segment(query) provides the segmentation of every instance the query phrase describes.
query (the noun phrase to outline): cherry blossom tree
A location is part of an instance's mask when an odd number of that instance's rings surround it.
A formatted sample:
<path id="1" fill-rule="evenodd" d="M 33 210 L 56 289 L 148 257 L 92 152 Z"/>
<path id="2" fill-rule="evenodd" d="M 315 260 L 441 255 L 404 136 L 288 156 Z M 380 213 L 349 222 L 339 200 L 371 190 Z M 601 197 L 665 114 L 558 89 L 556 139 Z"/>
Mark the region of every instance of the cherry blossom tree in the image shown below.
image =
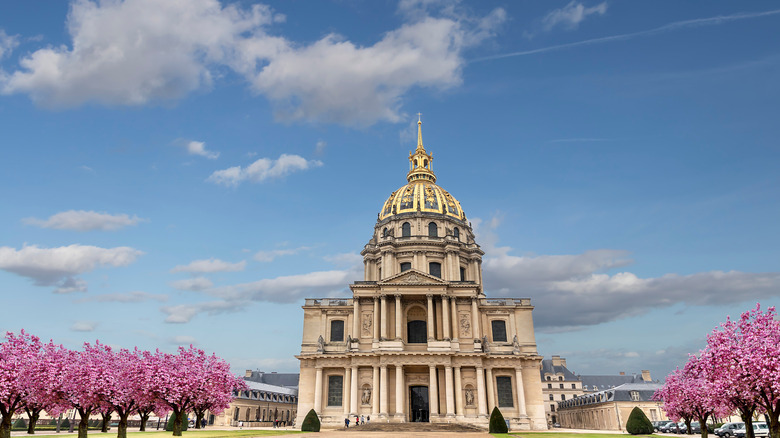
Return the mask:
<path id="1" fill-rule="evenodd" d="M 60 389 L 64 377 L 65 371 L 67 352 L 62 345 L 56 345 L 51 341 L 37 350 L 35 355 L 31 356 L 31 360 L 24 369 L 20 378 L 23 391 L 23 399 L 24 409 L 28 416 L 28 434 L 34 434 L 36 424 L 39 418 L 40 412 L 45 410 L 49 415 L 55 416 L 67 410 L 69 406 L 66 402 Z"/>
<path id="2" fill-rule="evenodd" d="M 193 411 L 196 415 L 195 428 L 201 428 L 201 424 L 207 410 L 218 415 L 228 408 L 233 398 L 233 392 L 248 389 L 243 379 L 237 377 L 230 372 L 230 365 L 225 361 L 215 355 L 207 357 L 203 365 L 208 378 L 200 382 L 194 391 Z"/>
<path id="3" fill-rule="evenodd" d="M 10 332 L 6 332 L 6 340 L 0 344 L 0 438 L 10 438 L 11 422 L 12 416 L 22 408 L 25 394 L 25 386 L 22 378 L 25 372 L 25 367 L 34 362 L 41 345 L 39 338 L 31 335 L 22 330 L 19 335 Z"/>
<path id="4" fill-rule="evenodd" d="M 690 402 L 687 396 L 689 388 L 689 383 L 685 377 L 684 371 L 678 368 L 667 377 L 664 386 L 655 392 L 653 399 L 663 401 L 663 408 L 669 418 L 673 421 L 678 421 L 682 420 L 686 423 L 687 434 L 691 433 L 690 423 L 695 415 Z"/>
<path id="5" fill-rule="evenodd" d="M 62 387 L 65 399 L 76 409 L 80 416 L 80 421 L 78 427 L 78 438 L 87 438 L 88 422 L 90 415 L 100 410 L 107 398 L 108 388 L 114 384 L 111 366 L 112 362 L 111 358 L 112 354 L 110 347 L 103 345 L 96 341 L 94 345 L 85 342 L 83 351 L 72 351 L 69 355 L 64 379 Z"/>

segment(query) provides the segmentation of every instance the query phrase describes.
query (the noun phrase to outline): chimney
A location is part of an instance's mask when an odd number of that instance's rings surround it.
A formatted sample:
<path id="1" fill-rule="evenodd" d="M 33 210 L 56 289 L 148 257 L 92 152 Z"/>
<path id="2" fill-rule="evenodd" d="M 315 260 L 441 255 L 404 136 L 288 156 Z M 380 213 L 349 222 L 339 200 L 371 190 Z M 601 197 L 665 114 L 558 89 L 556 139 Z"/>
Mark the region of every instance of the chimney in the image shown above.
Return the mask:
<path id="1" fill-rule="evenodd" d="M 252 370 L 246 370 L 245 375 L 245 377 L 250 378 L 248 377 L 252 377 Z"/>
<path id="2" fill-rule="evenodd" d="M 621 376 L 625 376 L 626 374 L 626 373 L 622 371 L 618 374 Z"/>
<path id="3" fill-rule="evenodd" d="M 649 370 L 643 370 L 641 371 L 642 375 L 642 380 L 646 382 L 652 382 L 651 376 Z"/>
<path id="4" fill-rule="evenodd" d="M 561 357 L 557 355 L 553 355 L 552 357 L 551 355 L 552 365 L 555 366 L 561 366 L 562 364 Z"/>

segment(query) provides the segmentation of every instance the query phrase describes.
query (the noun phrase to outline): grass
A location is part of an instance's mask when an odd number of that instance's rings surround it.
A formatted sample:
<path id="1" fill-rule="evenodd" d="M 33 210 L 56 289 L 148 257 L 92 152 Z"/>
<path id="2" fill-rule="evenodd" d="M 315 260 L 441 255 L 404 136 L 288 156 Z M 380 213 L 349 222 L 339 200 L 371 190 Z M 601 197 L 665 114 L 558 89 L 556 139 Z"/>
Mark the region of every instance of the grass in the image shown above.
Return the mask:
<path id="1" fill-rule="evenodd" d="M 302 432 L 293 430 L 189 430 L 182 432 L 182 438 L 230 438 L 253 437 L 276 436 L 290 434 L 297 434 Z M 127 438 L 172 438 L 172 432 L 162 431 L 151 431 L 147 432 L 127 432 Z M 30 437 L 37 438 L 59 438 L 75 436 L 75 434 L 60 433 L 62 434 L 44 435 L 40 435 L 36 434 Z M 103 437 L 116 437 L 116 431 L 114 430 L 105 434 L 99 432 L 95 433 L 89 433 L 88 436 Z"/>
<path id="2" fill-rule="evenodd" d="M 492 436 L 499 438 L 617 438 L 620 436 L 625 436 L 625 434 L 621 435 L 617 435 L 612 433 L 577 433 L 555 432 L 511 432 L 506 434 L 492 434 Z M 654 435 L 637 435 L 638 438 L 660 438 Z"/>

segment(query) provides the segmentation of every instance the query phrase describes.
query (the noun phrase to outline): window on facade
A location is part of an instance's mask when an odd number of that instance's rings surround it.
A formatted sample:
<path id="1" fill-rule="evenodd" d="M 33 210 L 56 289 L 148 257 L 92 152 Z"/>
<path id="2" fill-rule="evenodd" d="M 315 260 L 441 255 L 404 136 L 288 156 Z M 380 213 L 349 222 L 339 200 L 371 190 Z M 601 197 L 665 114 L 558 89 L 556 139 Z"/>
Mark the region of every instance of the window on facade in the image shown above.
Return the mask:
<path id="1" fill-rule="evenodd" d="M 563 377 L 561 376 L 559 376 L 558 379 L 559 381 L 563 381 Z"/>
<path id="2" fill-rule="evenodd" d="M 571 388 L 574 389 L 576 389 L 576 384 L 571 384 Z"/>
<path id="3" fill-rule="evenodd" d="M 441 264 L 437 262 L 433 262 L 429 263 L 429 273 L 434 276 L 440 278 L 441 278 Z"/>
<path id="4" fill-rule="evenodd" d="M 403 272 L 404 272 L 411 269 L 411 263 L 409 262 L 405 262 L 400 264 L 400 271 Z"/>
<path id="5" fill-rule="evenodd" d="M 388 233 L 388 229 L 386 228 L 384 228 L 382 233 L 382 237 L 387 237 Z"/>
<path id="6" fill-rule="evenodd" d="M 438 237 L 438 228 L 436 223 L 431 221 L 428 225 L 428 233 L 429 237 Z"/>
<path id="7" fill-rule="evenodd" d="M 237 407 L 235 410 L 234 415 L 234 421 L 237 421 L 239 417 L 240 410 L 241 409 Z"/>
<path id="8" fill-rule="evenodd" d="M 549 394 L 549 400 L 552 401 L 554 400 L 554 396 L 553 394 Z"/>
<path id="9" fill-rule="evenodd" d="M 409 222 L 405 222 L 402 226 L 402 237 L 410 237 L 411 235 L 411 226 Z"/>
<path id="10" fill-rule="evenodd" d="M 331 323 L 330 342 L 342 342 L 344 339 L 344 320 L 332 320 Z"/>
<path id="11" fill-rule="evenodd" d="M 460 281 L 466 281 L 466 271 L 464 267 L 460 267 Z"/>
<path id="12" fill-rule="evenodd" d="M 551 380 L 551 377 L 550 376 L 546 376 L 546 380 L 549 381 Z"/>
<path id="13" fill-rule="evenodd" d="M 553 404 L 549 406 L 551 407 L 550 408 L 551 412 L 555 412 L 555 405 Z"/>
<path id="14" fill-rule="evenodd" d="M 459 228 L 455 227 L 453 231 L 453 237 L 457 240 L 459 241 L 460 240 L 459 237 Z"/>
<path id="15" fill-rule="evenodd" d="M 498 402 L 498 407 L 513 407 L 513 400 L 512 391 L 511 378 L 507 376 L 497 376 L 496 379 Z"/>
<path id="16" fill-rule="evenodd" d="M 564 384 L 559 384 L 559 388 L 562 389 L 564 388 Z"/>
<path id="17" fill-rule="evenodd" d="M 651 409 L 650 411 L 651 415 L 651 420 L 656 421 L 657 419 L 657 411 L 655 409 Z"/>
<path id="18" fill-rule="evenodd" d="M 343 381 L 343 376 L 337 375 L 332 375 L 328 377 L 328 391 L 327 406 L 342 406 Z"/>
<path id="19" fill-rule="evenodd" d="M 640 393 L 637 391 L 630 391 L 630 397 L 632 401 L 640 401 Z"/>
<path id="20" fill-rule="evenodd" d="M 552 384 L 549 384 L 548 382 L 547 387 L 548 389 L 552 389 Z"/>
<path id="21" fill-rule="evenodd" d="M 491 323 L 493 338 L 493 342 L 507 342 L 506 323 L 502 320 L 492 320 Z"/>
<path id="22" fill-rule="evenodd" d="M 566 400 L 566 398 L 565 394 L 562 394 L 561 396 L 561 400 Z"/>
<path id="23" fill-rule="evenodd" d="M 408 343 L 427 343 L 427 325 L 426 321 L 422 320 L 415 321 L 409 321 L 407 324 Z"/>

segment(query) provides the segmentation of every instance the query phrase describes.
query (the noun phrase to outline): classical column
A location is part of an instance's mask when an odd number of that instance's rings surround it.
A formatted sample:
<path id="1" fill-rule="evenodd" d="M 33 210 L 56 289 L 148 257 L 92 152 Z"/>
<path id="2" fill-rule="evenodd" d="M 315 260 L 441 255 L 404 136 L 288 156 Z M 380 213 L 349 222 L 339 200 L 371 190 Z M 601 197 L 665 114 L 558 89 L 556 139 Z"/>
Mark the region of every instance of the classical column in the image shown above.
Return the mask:
<path id="1" fill-rule="evenodd" d="M 527 416 L 526 410 L 525 395 L 524 389 L 522 368 L 518 367 L 516 370 L 516 387 L 518 402 L 518 408 L 519 416 Z"/>
<path id="2" fill-rule="evenodd" d="M 376 417 L 379 413 L 379 398 L 380 376 L 380 370 L 379 366 L 374 365 L 373 368 L 372 394 L 372 400 L 371 398 L 372 406 L 372 414 Z"/>
<path id="3" fill-rule="evenodd" d="M 352 335 L 353 339 L 358 340 L 360 336 L 360 317 L 359 298 L 355 297 L 353 299 L 353 326 Z M 349 345 L 348 348 L 352 348 Z"/>
<path id="4" fill-rule="evenodd" d="M 446 406 L 446 415 L 450 417 L 454 416 L 454 399 L 453 376 L 453 366 L 445 366 L 445 384 Z"/>
<path id="5" fill-rule="evenodd" d="M 395 405 L 395 416 L 397 417 L 404 418 L 404 382 L 403 365 L 395 365 L 396 374 Z"/>
<path id="6" fill-rule="evenodd" d="M 380 397 L 380 416 L 387 416 L 388 410 L 388 386 L 387 365 L 383 363 L 380 367 L 380 389 L 379 393 Z"/>
<path id="7" fill-rule="evenodd" d="M 429 342 L 434 340 L 434 328 L 433 309 L 432 294 L 427 294 L 427 324 L 428 340 Z"/>
<path id="8" fill-rule="evenodd" d="M 350 408 L 350 414 L 357 414 L 358 412 L 359 391 L 358 384 L 358 366 L 354 365 L 353 364 L 351 372 L 351 394 L 350 401 L 351 399 Z"/>
<path id="9" fill-rule="evenodd" d="M 386 295 L 381 295 L 381 302 L 380 333 L 380 340 L 387 340 L 387 299 Z"/>
<path id="10" fill-rule="evenodd" d="M 477 299 L 475 296 L 472 300 L 472 330 L 475 339 L 481 339 L 480 322 Z"/>
<path id="11" fill-rule="evenodd" d="M 395 296 L 396 305 L 395 306 L 395 340 L 401 340 L 402 336 L 402 314 L 401 297 L 400 293 Z"/>
<path id="12" fill-rule="evenodd" d="M 342 399 L 343 405 L 344 415 L 348 415 L 350 412 L 350 400 L 351 390 L 350 392 L 351 384 L 350 386 L 351 380 L 351 367 L 345 367 L 345 373 L 343 383 L 343 401 Z"/>
<path id="13" fill-rule="evenodd" d="M 458 342 L 459 332 L 459 323 L 457 309 L 457 302 L 455 297 L 452 297 L 450 304 L 452 316 L 451 320 L 452 332 L 452 339 L 454 342 Z"/>
<path id="14" fill-rule="evenodd" d="M 493 409 L 495 406 L 495 397 L 493 376 L 491 366 L 486 368 L 487 392 L 486 394 L 487 396 L 488 412 L 492 413 Z"/>
<path id="15" fill-rule="evenodd" d="M 445 296 L 441 296 L 442 304 L 442 312 L 443 320 L 442 318 L 443 326 L 443 336 L 444 340 L 451 340 L 450 329 L 451 329 L 450 322 L 449 302 L 449 298 Z"/>
<path id="16" fill-rule="evenodd" d="M 485 382 L 484 375 L 482 367 L 476 367 L 477 375 L 477 381 L 478 403 L 478 412 L 480 417 L 486 417 L 487 415 L 486 399 L 485 388 Z"/>
<path id="17" fill-rule="evenodd" d="M 413 266 L 414 268 L 422 271 L 425 272 L 425 270 L 420 268 L 419 261 L 419 251 L 415 251 L 413 254 Z"/>
<path id="18" fill-rule="evenodd" d="M 315 385 L 314 392 L 314 409 L 317 414 L 320 415 L 322 414 L 322 402 L 323 370 L 321 366 L 317 366 L 316 369 Z"/>
<path id="19" fill-rule="evenodd" d="M 439 405 L 438 400 L 438 392 L 436 370 L 436 365 L 429 365 L 429 406 L 430 416 L 438 415 L 439 413 L 438 409 Z"/>
<path id="20" fill-rule="evenodd" d="M 461 373 L 461 367 L 456 365 L 455 370 L 455 411 L 457 416 L 464 416 L 464 408 L 463 391 Z"/>
<path id="21" fill-rule="evenodd" d="M 379 304 L 379 297 L 375 296 L 373 297 L 374 301 L 373 322 L 373 339 L 375 342 L 378 341 L 380 333 L 379 330 L 379 315 L 380 311 Z"/>

